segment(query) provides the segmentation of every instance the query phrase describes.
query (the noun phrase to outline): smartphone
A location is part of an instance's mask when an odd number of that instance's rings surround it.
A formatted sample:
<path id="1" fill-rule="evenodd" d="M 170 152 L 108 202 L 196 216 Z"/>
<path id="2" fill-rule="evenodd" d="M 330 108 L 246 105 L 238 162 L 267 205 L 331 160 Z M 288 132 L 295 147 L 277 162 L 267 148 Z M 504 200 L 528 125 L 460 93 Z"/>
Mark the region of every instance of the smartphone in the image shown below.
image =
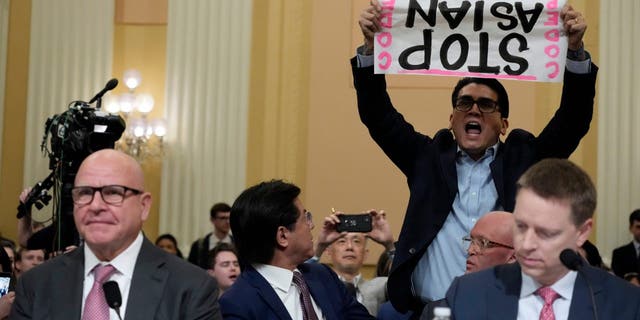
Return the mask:
<path id="1" fill-rule="evenodd" d="M 11 274 L 2 272 L 1 274 L 0 272 L 0 297 L 4 296 L 5 295 L 9 292 L 10 288 L 11 280 Z"/>
<path id="2" fill-rule="evenodd" d="M 360 232 L 364 233 L 372 231 L 372 224 L 371 215 L 367 213 L 363 214 L 345 214 L 339 215 L 340 223 L 336 225 L 336 230 L 339 232 Z"/>

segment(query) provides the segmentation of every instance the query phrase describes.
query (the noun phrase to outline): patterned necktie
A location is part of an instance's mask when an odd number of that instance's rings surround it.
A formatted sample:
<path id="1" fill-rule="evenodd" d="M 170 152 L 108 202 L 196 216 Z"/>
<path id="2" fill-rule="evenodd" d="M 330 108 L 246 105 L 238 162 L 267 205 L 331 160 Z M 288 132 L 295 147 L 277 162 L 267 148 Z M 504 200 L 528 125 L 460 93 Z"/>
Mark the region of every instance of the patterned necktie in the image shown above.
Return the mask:
<path id="1" fill-rule="evenodd" d="M 82 320 L 109 320 L 109 308 L 107 303 L 105 297 L 102 285 L 116 270 L 112 265 L 98 265 L 93 269 L 94 277 L 94 283 L 85 301 L 84 310 Z"/>
<path id="2" fill-rule="evenodd" d="M 544 301 L 544 305 L 540 313 L 539 320 L 555 320 L 555 316 L 554 314 L 552 305 L 555 300 L 561 296 L 559 294 L 549 287 L 540 287 L 535 293 L 540 296 Z"/>
<path id="3" fill-rule="evenodd" d="M 318 320 L 318 318 L 313 307 L 309 290 L 300 272 L 294 270 L 293 277 L 293 283 L 298 289 L 300 293 L 300 300 L 302 305 L 303 317 L 304 320 Z"/>

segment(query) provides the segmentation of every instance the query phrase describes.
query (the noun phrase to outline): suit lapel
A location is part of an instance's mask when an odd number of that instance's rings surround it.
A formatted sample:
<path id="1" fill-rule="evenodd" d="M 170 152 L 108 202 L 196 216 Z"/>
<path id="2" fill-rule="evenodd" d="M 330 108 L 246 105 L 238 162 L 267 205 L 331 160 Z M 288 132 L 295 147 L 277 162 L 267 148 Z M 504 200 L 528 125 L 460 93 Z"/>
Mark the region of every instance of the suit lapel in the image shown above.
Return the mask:
<path id="1" fill-rule="evenodd" d="M 504 164 L 504 157 L 499 156 L 503 150 L 503 143 L 499 142 L 497 150 L 496 155 L 494 159 L 490 165 L 492 176 L 493 181 L 498 195 L 498 203 L 503 204 L 505 203 L 504 178 L 503 170 Z"/>
<path id="2" fill-rule="evenodd" d="M 496 291 L 490 291 L 487 298 L 489 302 L 488 310 L 500 310 L 500 312 L 495 312 L 491 314 L 496 317 L 495 319 L 517 319 L 519 300 L 522 282 L 520 266 L 516 263 L 495 267 L 496 285 Z"/>
<path id="3" fill-rule="evenodd" d="M 291 317 L 280 299 L 277 295 L 272 286 L 268 283 L 266 279 L 259 274 L 252 266 L 248 265 L 245 271 L 241 272 L 241 277 L 247 277 L 247 283 L 253 286 L 257 291 L 260 297 L 264 300 L 266 305 L 274 312 L 279 319 L 287 320 L 291 320 Z"/>
<path id="4" fill-rule="evenodd" d="M 591 298 L 591 294 L 587 284 L 587 278 L 592 287 L 596 306 L 603 306 L 605 302 L 603 292 L 603 278 L 597 274 L 593 268 L 589 266 L 585 266 L 582 272 L 578 272 L 575 283 L 569 311 L 569 320 L 593 319 L 593 306 Z M 602 319 L 602 314 L 598 316 Z"/>
<path id="5" fill-rule="evenodd" d="M 456 162 L 457 145 L 454 140 L 450 138 L 450 143 L 444 144 L 449 146 L 445 151 L 441 153 L 440 160 L 440 165 L 443 171 L 443 175 L 448 187 L 451 199 L 454 199 L 458 189 Z"/>
<path id="6" fill-rule="evenodd" d="M 165 257 L 157 251 L 145 236 L 134 270 L 126 309 L 126 315 L 134 315 L 138 318 L 152 319 L 163 296 L 165 286 L 168 276 L 168 271 L 164 266 L 165 262 Z"/>
<path id="7" fill-rule="evenodd" d="M 51 317 L 64 315 L 64 318 L 71 319 L 80 319 L 82 307 L 82 300 L 84 276 L 84 247 L 80 247 L 68 254 L 61 256 L 55 259 L 61 259 L 61 264 L 58 265 L 59 267 L 51 281 L 52 288 L 66 288 L 63 290 L 59 290 L 56 294 L 51 297 L 51 305 L 53 310 Z"/>

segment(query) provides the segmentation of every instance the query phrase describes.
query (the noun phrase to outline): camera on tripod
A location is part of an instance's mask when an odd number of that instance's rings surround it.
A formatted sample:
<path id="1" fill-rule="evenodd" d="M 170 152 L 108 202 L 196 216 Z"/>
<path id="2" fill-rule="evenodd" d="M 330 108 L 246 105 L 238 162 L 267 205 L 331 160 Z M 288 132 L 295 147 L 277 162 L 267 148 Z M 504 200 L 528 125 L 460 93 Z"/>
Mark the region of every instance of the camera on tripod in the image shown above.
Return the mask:
<path id="1" fill-rule="evenodd" d="M 45 124 L 45 130 L 41 145 L 42 152 L 49 157 L 49 168 L 51 172 L 45 179 L 37 183 L 18 207 L 17 219 L 30 215 L 32 205 L 41 210 L 53 198 L 56 205 L 53 209 L 52 225 L 32 235 L 26 246 L 31 249 L 42 249 L 57 251 L 69 245 L 75 245 L 78 241 L 78 237 L 73 220 L 73 203 L 71 197 L 71 192 L 76 174 L 82 161 L 90 154 L 101 149 L 114 148 L 115 142 L 119 140 L 126 127 L 125 121 L 121 116 L 101 111 L 101 97 L 107 92 L 116 87 L 118 83 L 117 79 L 111 79 L 102 90 L 88 102 L 80 101 L 74 101 L 69 104 L 69 108 L 64 112 L 48 118 Z M 54 187 L 54 197 L 48 194 L 48 190 Z M 95 108 L 91 107 L 93 101 L 97 101 Z"/>

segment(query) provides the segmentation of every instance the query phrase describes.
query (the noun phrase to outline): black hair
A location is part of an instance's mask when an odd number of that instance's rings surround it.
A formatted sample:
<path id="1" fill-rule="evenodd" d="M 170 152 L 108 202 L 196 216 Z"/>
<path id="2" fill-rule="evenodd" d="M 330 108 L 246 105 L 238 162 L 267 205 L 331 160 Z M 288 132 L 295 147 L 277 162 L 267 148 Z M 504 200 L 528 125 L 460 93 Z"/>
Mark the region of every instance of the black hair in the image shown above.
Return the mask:
<path id="1" fill-rule="evenodd" d="M 456 103 L 460 90 L 468 84 L 475 83 L 488 86 L 490 88 L 495 91 L 498 97 L 498 108 L 502 118 L 508 118 L 509 114 L 509 102 L 508 95 L 505 88 L 498 80 L 491 78 L 485 78 L 465 77 L 458 81 L 452 93 L 452 106 L 455 107 Z"/>
<path id="2" fill-rule="evenodd" d="M 210 210 L 210 218 L 213 219 L 217 217 L 218 212 L 230 212 L 231 210 L 231 208 L 227 203 L 221 202 L 213 205 Z"/>
<path id="3" fill-rule="evenodd" d="M 247 263 L 257 263 L 268 264 L 273 257 L 276 246 L 276 235 L 279 227 L 283 226 L 292 231 L 296 221 L 300 217 L 300 213 L 294 202 L 300 193 L 300 188 L 292 184 L 277 180 L 271 180 L 251 187 L 242 192 L 235 201 L 231 209 L 230 222 L 239 259 L 243 265 Z"/>
<path id="4" fill-rule="evenodd" d="M 633 225 L 634 221 L 639 221 L 640 223 L 640 209 L 636 209 L 630 214 L 629 219 L 629 225 L 630 227 Z"/>
<path id="5" fill-rule="evenodd" d="M 171 241 L 174 245 L 176 249 L 176 256 L 183 258 L 183 255 L 178 246 L 177 240 L 172 234 L 166 233 L 168 234 L 163 234 L 157 237 L 156 241 L 155 239 L 155 244 L 157 247 L 160 241 L 165 239 Z"/>

